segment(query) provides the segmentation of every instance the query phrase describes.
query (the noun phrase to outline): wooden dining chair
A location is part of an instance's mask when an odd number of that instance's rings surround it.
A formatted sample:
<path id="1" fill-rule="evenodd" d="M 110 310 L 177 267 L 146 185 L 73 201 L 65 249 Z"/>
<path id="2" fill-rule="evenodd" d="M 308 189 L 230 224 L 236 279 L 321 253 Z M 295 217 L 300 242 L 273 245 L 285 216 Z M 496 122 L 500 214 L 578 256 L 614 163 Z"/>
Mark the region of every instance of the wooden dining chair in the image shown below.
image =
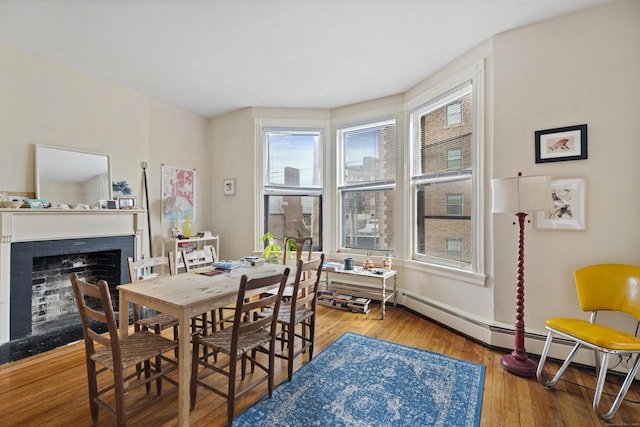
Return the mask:
<path id="1" fill-rule="evenodd" d="M 291 381 L 293 373 L 294 358 L 308 351 L 310 361 L 313 356 L 315 331 L 315 318 L 318 289 L 321 278 L 324 257 L 323 253 L 319 258 L 309 261 L 299 260 L 291 298 L 282 302 L 278 315 L 278 323 L 283 327 L 277 338 L 282 344 L 281 348 L 287 347 L 286 353 L 275 353 L 276 357 L 287 359 L 289 381 Z M 296 340 L 300 339 L 300 346 L 296 347 Z M 300 324 L 300 331 L 295 330 Z"/>
<path id="2" fill-rule="evenodd" d="M 235 399 L 266 381 L 268 386 L 268 396 L 272 397 L 274 382 L 274 361 L 277 321 L 277 316 L 284 289 L 290 271 L 287 267 L 283 273 L 249 280 L 246 275 L 241 276 L 235 311 L 233 325 L 206 336 L 199 334 L 193 335 L 192 368 L 190 393 L 191 409 L 195 409 L 198 385 L 227 399 L 227 411 L 228 425 L 231 426 L 233 420 Z M 206 356 L 201 356 L 200 346 L 228 356 L 226 358 L 218 356 L 216 364 L 212 364 Z M 226 387 L 221 387 L 219 382 L 212 378 L 216 372 L 227 378 Z M 261 311 L 266 307 L 273 307 L 271 314 L 259 317 L 253 314 Z M 242 385 L 237 386 L 237 366 L 240 361 Z M 251 364 L 251 375 L 246 379 L 246 364 L 248 360 Z M 274 296 L 264 291 L 277 287 L 278 291 Z M 258 353 L 267 355 L 267 361 L 258 358 Z M 256 366 L 261 370 L 260 374 L 253 372 Z M 203 372 L 199 375 L 200 367 L 211 372 Z M 212 379 L 205 381 L 206 377 Z"/>
<path id="3" fill-rule="evenodd" d="M 210 326 L 212 333 L 219 329 L 223 329 L 226 323 L 231 323 L 232 319 L 228 318 L 233 315 L 225 315 L 225 311 L 234 311 L 234 307 L 220 307 L 222 308 L 203 313 L 191 319 L 192 332 L 200 330 L 206 335 Z M 185 272 L 191 272 L 195 271 L 191 266 L 189 262 L 190 258 L 191 258 L 190 253 L 183 250 L 181 254 L 185 269 Z M 208 251 L 211 257 L 211 263 L 217 262 L 218 260 L 215 247 L 209 245 L 204 248 L 204 251 Z"/>
<path id="4" fill-rule="evenodd" d="M 283 242 L 284 249 L 283 250 L 283 264 L 286 265 L 289 253 L 295 248 L 296 253 L 295 260 L 295 265 L 301 258 L 306 247 L 307 249 L 307 255 L 306 260 L 310 260 L 312 256 L 313 246 L 313 241 L 312 237 L 286 237 L 285 235 Z"/>
<path id="5" fill-rule="evenodd" d="M 176 370 L 178 366 L 175 360 L 165 356 L 167 352 L 174 351 L 177 346 L 176 342 L 149 331 L 138 331 L 124 337 L 119 337 L 116 321 L 108 285 L 104 280 L 100 280 L 96 285 L 80 280 L 76 274 L 72 273 L 70 278 L 83 329 L 89 395 L 90 411 L 94 424 L 98 422 L 99 410 L 101 406 L 116 416 L 118 426 L 125 426 L 128 416 L 177 390 L 177 382 L 166 375 Z M 157 394 L 150 396 L 148 387 L 146 397 L 140 400 L 136 398 L 135 405 L 125 405 L 127 394 L 132 390 L 143 385 L 147 385 L 156 380 Z M 161 394 L 161 385 L 165 380 L 174 386 L 167 392 Z M 135 368 L 138 364 L 144 366 L 144 376 L 140 376 Z M 112 381 L 106 381 L 104 377 L 107 370 L 112 372 Z M 107 332 L 103 333 L 105 324 Z"/>
<path id="6" fill-rule="evenodd" d="M 131 283 L 134 283 L 165 274 L 176 274 L 175 256 L 173 252 L 169 252 L 166 256 L 160 256 L 140 259 L 135 261 L 130 257 L 127 258 L 128 271 Z M 133 304 L 133 317 L 134 329 L 137 331 L 151 329 L 157 334 L 168 328 L 173 328 L 173 337 L 176 342 L 178 339 L 178 327 L 179 323 L 178 319 L 173 316 L 162 313 L 156 313 L 149 316 L 145 315 L 147 310 L 143 307 Z"/>

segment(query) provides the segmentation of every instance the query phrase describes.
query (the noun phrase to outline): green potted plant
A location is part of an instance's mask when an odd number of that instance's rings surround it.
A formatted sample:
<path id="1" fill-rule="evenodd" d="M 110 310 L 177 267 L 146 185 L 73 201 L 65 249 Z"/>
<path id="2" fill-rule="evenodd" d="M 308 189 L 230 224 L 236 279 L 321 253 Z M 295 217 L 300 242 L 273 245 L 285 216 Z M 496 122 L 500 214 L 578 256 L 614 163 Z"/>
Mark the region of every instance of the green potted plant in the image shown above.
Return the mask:
<path id="1" fill-rule="evenodd" d="M 284 252 L 282 247 L 272 235 L 269 231 L 262 236 L 261 235 L 260 240 L 268 244 L 264 247 L 263 255 L 267 263 L 271 263 L 278 264 L 280 261 L 280 257 Z"/>

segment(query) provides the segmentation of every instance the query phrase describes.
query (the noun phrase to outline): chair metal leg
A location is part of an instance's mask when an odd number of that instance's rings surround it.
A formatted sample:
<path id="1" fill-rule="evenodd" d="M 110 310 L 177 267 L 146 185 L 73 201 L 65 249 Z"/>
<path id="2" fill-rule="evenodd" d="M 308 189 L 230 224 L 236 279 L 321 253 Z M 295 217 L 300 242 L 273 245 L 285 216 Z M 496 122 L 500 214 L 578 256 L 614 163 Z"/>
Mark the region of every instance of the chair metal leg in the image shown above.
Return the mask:
<path id="1" fill-rule="evenodd" d="M 634 362 L 625 379 L 610 409 L 607 413 L 603 414 L 600 408 L 600 402 L 607 374 L 607 369 L 609 358 L 611 354 L 605 352 L 603 355 L 601 366 L 599 370 L 598 379 L 593 402 L 593 408 L 599 418 L 607 421 L 614 417 L 634 379 L 640 365 L 640 354 L 636 355 Z"/>
<path id="2" fill-rule="evenodd" d="M 552 388 L 558 381 L 570 364 L 580 348 L 581 348 L 581 344 L 577 343 L 573 348 L 555 375 L 550 381 L 546 381 L 543 376 L 543 369 L 553 338 L 553 332 L 549 331 L 541 357 L 538 363 L 536 374 L 538 381 L 547 388 Z"/>

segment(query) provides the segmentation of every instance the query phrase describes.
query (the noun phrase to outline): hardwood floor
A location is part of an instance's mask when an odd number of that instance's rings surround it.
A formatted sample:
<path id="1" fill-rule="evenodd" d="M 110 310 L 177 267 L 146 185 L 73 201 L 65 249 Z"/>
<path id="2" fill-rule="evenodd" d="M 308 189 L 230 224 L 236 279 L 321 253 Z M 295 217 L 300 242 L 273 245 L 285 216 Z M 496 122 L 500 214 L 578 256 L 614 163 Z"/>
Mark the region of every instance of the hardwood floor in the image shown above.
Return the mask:
<path id="1" fill-rule="evenodd" d="M 554 390 L 547 390 L 534 379 L 521 378 L 505 372 L 500 365 L 500 358 L 504 353 L 470 340 L 402 308 L 387 307 L 386 321 L 380 320 L 380 305 L 372 305 L 372 310 L 366 316 L 325 307 L 318 307 L 316 355 L 345 331 L 357 333 L 431 351 L 482 364 L 487 367 L 480 426 L 600 426 L 605 425 L 628 426 L 640 426 L 640 384 L 634 383 L 615 417 L 608 423 L 599 420 L 591 408 L 595 383 L 594 370 L 570 367 Z M 30 358 L 0 366 L 0 426 L 92 426 L 88 402 L 83 342 L 78 342 Z M 196 409 L 191 412 L 191 426 L 223 426 L 226 418 L 226 405 L 220 397 L 200 389 Z M 157 404 L 129 418 L 130 426 L 176 426 L 177 401 L 175 392 Z M 236 415 L 267 391 L 266 385 L 240 399 L 236 407 Z M 115 418 L 102 409 L 98 426 L 115 426 Z M 286 381 L 286 362 L 276 359 L 279 369 L 276 382 Z M 618 378 L 612 378 L 604 391 L 611 393 L 615 391 L 612 385 Z M 296 369 L 309 359 L 305 356 L 296 359 Z M 603 402 L 609 405 L 612 399 L 605 395 Z"/>

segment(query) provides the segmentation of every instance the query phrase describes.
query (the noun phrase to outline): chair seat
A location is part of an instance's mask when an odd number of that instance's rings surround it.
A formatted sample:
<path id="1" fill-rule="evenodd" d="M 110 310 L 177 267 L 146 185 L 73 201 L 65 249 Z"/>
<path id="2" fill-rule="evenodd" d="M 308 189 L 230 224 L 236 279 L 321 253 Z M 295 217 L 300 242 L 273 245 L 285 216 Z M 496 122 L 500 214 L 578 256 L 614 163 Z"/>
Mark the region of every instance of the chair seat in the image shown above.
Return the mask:
<path id="1" fill-rule="evenodd" d="M 291 313 L 291 304 L 282 303 L 278 314 L 278 323 L 290 323 Z M 308 318 L 314 315 L 314 311 L 304 306 L 296 308 L 294 323 L 299 323 Z"/>
<path id="2" fill-rule="evenodd" d="M 241 356 L 248 351 L 269 342 L 271 338 L 269 331 L 262 329 L 258 329 L 249 333 L 241 334 L 238 339 L 238 346 L 237 357 Z M 212 334 L 200 338 L 201 343 L 219 350 L 227 354 L 231 354 L 232 327 L 228 327 Z"/>
<path id="3" fill-rule="evenodd" d="M 154 357 L 158 354 L 176 349 L 176 343 L 172 340 L 168 339 L 156 334 L 146 331 L 142 331 L 125 337 L 120 340 L 121 351 L 122 355 L 122 364 L 125 369 L 136 365 Z M 91 359 L 97 362 L 113 371 L 113 362 L 111 350 L 106 348 L 101 348 L 91 355 Z"/>
<path id="4" fill-rule="evenodd" d="M 158 314 L 145 318 L 138 320 L 138 324 L 142 326 L 146 326 L 150 328 L 154 328 L 156 324 L 160 325 L 160 329 L 165 329 L 171 327 L 180 325 L 178 319 L 170 315 L 162 313 L 158 313 Z"/>
<path id="5" fill-rule="evenodd" d="M 548 329 L 551 329 L 559 333 L 568 335 L 577 339 L 605 349 L 619 351 L 640 351 L 640 339 L 634 336 L 601 324 L 594 324 L 584 320 L 568 318 L 550 318 L 545 322 Z"/>

